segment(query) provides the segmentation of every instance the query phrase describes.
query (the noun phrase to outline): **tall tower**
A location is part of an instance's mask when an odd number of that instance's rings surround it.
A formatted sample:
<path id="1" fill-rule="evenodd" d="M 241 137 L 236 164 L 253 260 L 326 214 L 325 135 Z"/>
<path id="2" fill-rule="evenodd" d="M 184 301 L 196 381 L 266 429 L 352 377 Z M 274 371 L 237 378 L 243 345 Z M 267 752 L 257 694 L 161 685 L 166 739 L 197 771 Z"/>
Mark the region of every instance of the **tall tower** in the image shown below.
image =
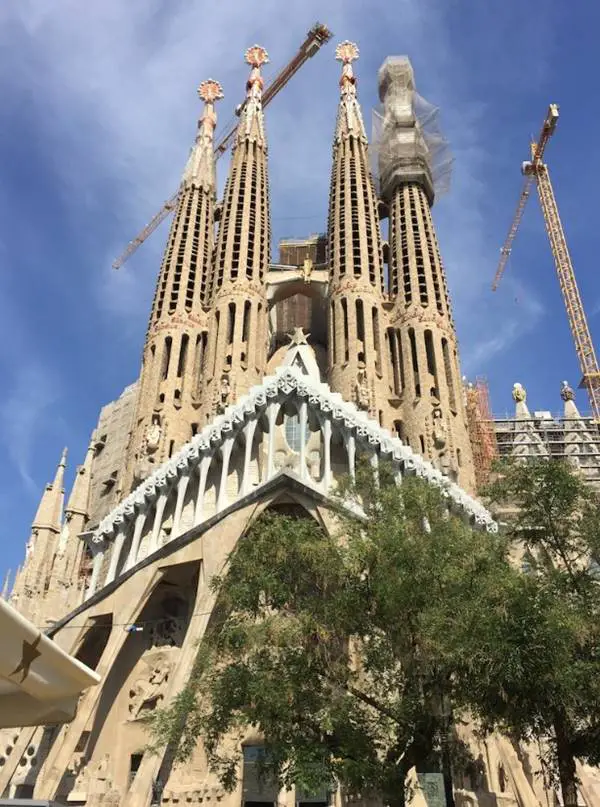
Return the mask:
<path id="1" fill-rule="evenodd" d="M 208 302 L 208 287 L 213 249 L 216 191 L 213 138 L 216 123 L 215 102 L 224 96 L 217 81 L 208 80 L 201 83 L 198 93 L 204 104 L 204 111 L 199 121 L 197 135 L 183 175 L 174 216 L 157 283 L 143 355 L 139 396 L 128 451 L 124 484 L 124 492 L 151 472 L 153 466 L 160 464 L 193 435 L 202 396 L 202 364 L 208 338 L 208 325 L 204 308 Z"/>
<path id="2" fill-rule="evenodd" d="M 389 206 L 389 285 L 391 309 L 388 337 L 394 371 L 393 388 L 401 422 L 397 429 L 413 449 L 425 456 L 469 491 L 474 491 L 474 471 L 463 397 L 456 338 L 446 281 L 430 210 L 434 200 L 434 192 L 430 151 L 414 111 L 415 83 L 410 61 L 404 57 L 391 57 L 379 70 L 379 93 L 383 106 L 383 128 L 380 146 L 379 163 L 382 198 Z"/>
<path id="3" fill-rule="evenodd" d="M 386 357 L 384 350 L 383 279 L 382 245 L 377 200 L 369 168 L 367 139 L 356 91 L 356 81 L 351 63 L 358 58 L 359 51 L 354 43 L 346 41 L 336 47 L 336 57 L 343 65 L 340 83 L 341 94 L 334 138 L 328 225 L 330 276 L 330 383 L 332 388 L 367 411 L 383 425 L 389 426 Z"/>
<path id="4" fill-rule="evenodd" d="M 250 387 L 260 381 L 264 373 L 267 355 L 267 304 L 265 280 L 270 260 L 270 221 L 267 146 L 262 105 L 263 80 L 259 68 L 269 60 L 266 50 L 256 45 L 246 50 L 245 59 L 252 69 L 246 86 L 246 99 L 241 112 L 223 199 L 223 207 L 213 264 L 208 352 L 204 372 L 205 393 L 202 403 L 202 425 L 216 413 L 248 391 Z"/>

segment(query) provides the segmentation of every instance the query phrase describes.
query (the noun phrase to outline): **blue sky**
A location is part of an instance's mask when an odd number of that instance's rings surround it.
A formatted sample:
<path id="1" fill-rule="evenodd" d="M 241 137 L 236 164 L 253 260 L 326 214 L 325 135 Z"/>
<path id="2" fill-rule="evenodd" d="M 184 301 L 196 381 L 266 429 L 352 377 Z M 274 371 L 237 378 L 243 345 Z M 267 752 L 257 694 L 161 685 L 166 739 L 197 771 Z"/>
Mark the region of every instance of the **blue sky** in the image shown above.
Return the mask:
<path id="1" fill-rule="evenodd" d="M 485 0 L 302 0 L 210 3 L 206 0 L 63 0 L 55 5 L 34 0 L 4 0 L 0 7 L 0 330 L 0 478 L 0 573 L 19 564 L 41 489 L 52 476 L 63 445 L 70 447 L 69 485 L 101 408 L 137 376 L 149 308 L 166 233 L 164 224 L 118 274 L 111 269 L 112 260 L 175 189 L 194 135 L 199 105 L 194 91 L 202 78 L 220 79 L 227 98 L 218 106 L 222 125 L 243 95 L 247 71 L 243 50 L 255 41 L 267 47 L 274 72 L 295 52 L 307 30 L 317 18 L 332 27 L 336 40 L 357 40 L 362 54 L 355 68 L 366 122 L 377 99 L 376 72 L 386 55 L 407 54 L 412 59 L 419 93 L 441 108 L 441 124 L 456 156 L 451 190 L 433 209 L 454 305 L 464 372 L 488 376 L 495 412 L 512 410 L 510 394 L 514 380 L 526 385 L 532 408 L 558 409 L 560 380 L 579 381 L 579 372 L 537 199 L 532 197 L 501 289 L 493 295 L 489 287 L 521 186 L 520 165 L 528 156 L 528 137 L 539 130 L 549 102 L 560 103 L 561 119 L 547 155 L 592 333 L 600 333 L 600 297 L 595 259 L 598 250 L 597 199 L 600 153 L 595 147 L 599 121 L 597 67 L 594 62 L 600 7 L 585 0 Z M 267 110 L 274 239 L 324 230 L 339 72 L 331 44 L 306 65 Z M 218 165 L 221 186 L 228 164 L 224 158 Z"/>

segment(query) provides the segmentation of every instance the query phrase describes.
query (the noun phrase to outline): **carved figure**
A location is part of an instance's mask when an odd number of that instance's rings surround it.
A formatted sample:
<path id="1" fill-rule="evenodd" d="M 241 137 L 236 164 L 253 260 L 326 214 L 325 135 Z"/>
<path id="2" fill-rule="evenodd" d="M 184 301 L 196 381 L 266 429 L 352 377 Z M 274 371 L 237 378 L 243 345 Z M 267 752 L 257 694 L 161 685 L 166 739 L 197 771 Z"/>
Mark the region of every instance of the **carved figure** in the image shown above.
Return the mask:
<path id="1" fill-rule="evenodd" d="M 154 710 L 163 699 L 170 671 L 168 666 L 163 667 L 155 667 L 150 674 L 147 680 L 143 678 L 138 679 L 129 693 L 130 697 L 129 709 L 130 719 L 136 720 L 142 712 Z"/>
<path id="2" fill-rule="evenodd" d="M 561 388 L 561 399 L 566 402 L 574 400 L 575 394 L 573 390 L 570 386 L 567 381 L 563 381 Z"/>
<path id="3" fill-rule="evenodd" d="M 152 423 L 146 428 L 145 445 L 146 453 L 152 453 L 158 449 L 162 433 L 162 429 L 160 423 L 160 419 L 156 414 L 153 418 Z"/>
<path id="4" fill-rule="evenodd" d="M 513 384 L 512 396 L 514 401 L 518 403 L 526 401 L 526 391 L 524 387 L 518 382 Z"/>
<path id="5" fill-rule="evenodd" d="M 304 283 L 311 283 L 311 277 L 313 270 L 314 266 L 312 261 L 309 257 L 304 260 L 302 271 L 303 279 Z"/>
<path id="6" fill-rule="evenodd" d="M 224 374 L 221 379 L 221 383 L 219 391 L 219 397 L 217 405 L 217 410 L 218 414 L 222 414 L 227 407 L 230 401 L 231 391 L 231 387 L 228 376 Z"/>
<path id="7" fill-rule="evenodd" d="M 447 441 L 447 431 L 446 424 L 444 423 L 442 410 L 438 407 L 434 407 L 433 412 L 433 438 L 435 447 L 439 450 L 445 448 Z"/>
<path id="8" fill-rule="evenodd" d="M 356 401 L 358 408 L 368 412 L 370 405 L 370 397 L 367 374 L 363 368 L 358 371 L 355 391 L 356 397 Z"/>

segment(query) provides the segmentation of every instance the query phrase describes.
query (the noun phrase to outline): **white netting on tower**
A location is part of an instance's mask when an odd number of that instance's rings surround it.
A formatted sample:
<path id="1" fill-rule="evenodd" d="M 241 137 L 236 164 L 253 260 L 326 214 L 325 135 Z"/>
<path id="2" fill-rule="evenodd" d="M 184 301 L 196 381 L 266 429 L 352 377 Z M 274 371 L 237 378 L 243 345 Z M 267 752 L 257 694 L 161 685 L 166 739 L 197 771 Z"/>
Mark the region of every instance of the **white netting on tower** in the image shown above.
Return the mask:
<path id="1" fill-rule="evenodd" d="M 391 57 L 386 60 L 379 74 L 381 104 L 372 112 L 372 131 L 370 147 L 371 168 L 378 192 L 391 175 L 406 174 L 408 180 L 420 169 L 430 175 L 436 198 L 449 190 L 454 159 L 448 142 L 442 133 L 439 122 L 439 109 L 419 95 L 414 88 L 414 77 L 408 57 Z"/>

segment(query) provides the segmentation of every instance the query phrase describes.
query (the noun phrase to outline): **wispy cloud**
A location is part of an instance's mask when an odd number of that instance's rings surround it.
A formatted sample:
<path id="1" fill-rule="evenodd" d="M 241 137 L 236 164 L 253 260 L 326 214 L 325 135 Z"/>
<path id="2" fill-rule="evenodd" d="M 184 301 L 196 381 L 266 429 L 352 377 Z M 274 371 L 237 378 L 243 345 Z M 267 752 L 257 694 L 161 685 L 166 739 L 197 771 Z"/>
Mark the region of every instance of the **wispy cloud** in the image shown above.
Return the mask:
<path id="1" fill-rule="evenodd" d="M 5 395 L 0 405 L 0 439 L 6 447 L 8 455 L 21 479 L 32 493 L 39 493 L 39 485 L 32 476 L 31 469 L 34 445 L 43 437 L 43 424 L 49 420 L 48 415 L 50 408 L 59 399 L 59 386 L 44 367 L 33 362 L 28 364 L 20 363 L 11 382 L 7 386 Z"/>

